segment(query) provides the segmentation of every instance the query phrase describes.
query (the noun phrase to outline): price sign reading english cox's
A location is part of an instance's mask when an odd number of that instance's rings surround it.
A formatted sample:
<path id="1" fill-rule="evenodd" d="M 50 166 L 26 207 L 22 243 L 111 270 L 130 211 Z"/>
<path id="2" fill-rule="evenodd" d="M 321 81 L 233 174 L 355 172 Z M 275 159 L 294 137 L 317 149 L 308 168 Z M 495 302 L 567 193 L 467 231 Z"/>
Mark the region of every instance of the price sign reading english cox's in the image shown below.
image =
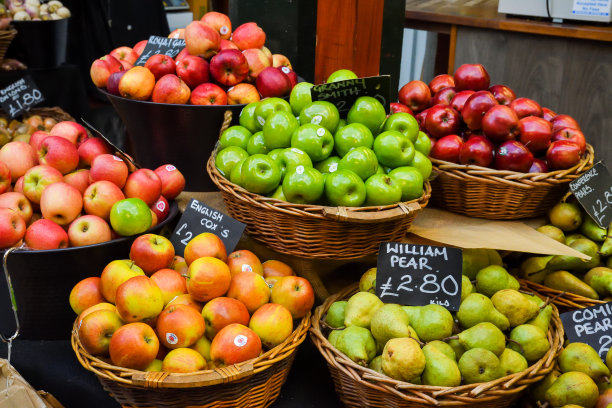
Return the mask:
<path id="1" fill-rule="evenodd" d="M 29 110 L 32 107 L 44 101 L 44 97 L 30 76 L 26 76 L 0 90 L 0 104 L 5 112 L 12 118 L 13 118 L 24 112 Z"/>
<path id="2" fill-rule="evenodd" d="M 570 183 L 570 189 L 579 202 L 587 212 L 600 227 L 607 228 L 612 220 L 612 179 L 608 170 L 602 162 L 598 162 L 589 170 L 577 179 Z"/>
<path id="3" fill-rule="evenodd" d="M 158 36 L 150 36 L 145 47 L 140 56 L 134 65 L 137 66 L 144 66 L 149 57 L 156 54 L 164 54 L 174 59 L 185 47 L 185 40 L 183 39 L 170 38 Z"/>
<path id="4" fill-rule="evenodd" d="M 185 247 L 190 240 L 200 234 L 206 232 L 213 233 L 219 237 L 225 245 L 228 254 L 234 250 L 245 228 L 245 224 L 239 222 L 215 209 L 208 206 L 194 199 L 191 199 L 180 219 L 170 239 L 175 249 L 177 255 L 183 256 Z"/>
<path id="5" fill-rule="evenodd" d="M 385 242 L 380 245 L 377 264 L 376 289 L 376 294 L 383 302 L 414 306 L 421 306 L 429 304 L 439 304 L 454 312 L 459 309 L 461 293 L 462 251 L 457 248 Z"/>
<path id="6" fill-rule="evenodd" d="M 605 360 L 607 352 L 612 346 L 612 301 L 582 309 L 567 312 L 560 315 L 567 338 L 571 343 L 578 342 L 589 344 L 596 350 L 601 358 Z"/>
<path id="7" fill-rule="evenodd" d="M 369 77 L 345 80 L 316 85 L 311 88 L 311 97 L 312 101 L 328 101 L 334 104 L 338 109 L 341 116 L 346 116 L 351 107 L 358 98 L 362 96 L 370 96 L 375 98 L 381 102 L 387 113 L 391 112 L 390 111 L 389 92 L 390 88 L 390 75 L 382 75 L 384 76 Z"/>

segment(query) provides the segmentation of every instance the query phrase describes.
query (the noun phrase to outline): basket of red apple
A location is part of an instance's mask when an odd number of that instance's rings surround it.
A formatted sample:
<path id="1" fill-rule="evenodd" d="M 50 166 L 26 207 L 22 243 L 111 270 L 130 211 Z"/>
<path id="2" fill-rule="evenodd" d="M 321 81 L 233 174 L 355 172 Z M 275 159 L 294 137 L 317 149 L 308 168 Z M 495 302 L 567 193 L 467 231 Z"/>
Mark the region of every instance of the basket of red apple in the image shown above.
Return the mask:
<path id="1" fill-rule="evenodd" d="M 220 190 L 231 216 L 246 224 L 246 233 L 278 251 L 304 257 L 348 259 L 376 253 L 381 241 L 402 239 L 419 211 L 427 205 L 431 190 L 428 179 L 433 166 L 427 157 L 429 139 L 418 139 L 418 125 L 414 117 L 406 113 L 396 113 L 387 117 L 383 105 L 374 97 L 362 96 L 354 102 L 345 119 L 341 119 L 337 107 L 328 101 L 310 101 L 310 83 L 300 83 L 292 91 L 289 103 L 281 98 L 269 98 L 246 106 L 240 114 L 240 126 L 233 126 L 221 132 L 218 149 L 209 158 L 207 169 L 210 177 Z"/>
<path id="2" fill-rule="evenodd" d="M 438 75 L 428 85 L 421 81 L 411 81 L 400 89 L 399 100 L 415 112 L 422 131 L 431 136 L 432 148 L 430 155 L 434 168 L 432 203 L 440 207 L 469 216 L 493 219 L 516 219 L 540 216 L 555 204 L 567 191 L 569 183 L 593 166 L 593 149 L 586 141 L 577 122 L 568 115 L 556 113 L 525 97 L 517 98 L 513 90 L 503 85 L 490 86 L 489 75 L 483 66 L 478 64 L 466 64 L 459 67 L 453 75 Z"/>
<path id="3" fill-rule="evenodd" d="M 223 242 L 215 234 L 203 233 L 193 238 L 185 247 L 184 258 L 176 256 L 171 242 L 162 236 L 147 234 L 136 239 L 130 248 L 129 259 L 111 261 L 99 276 L 80 281 L 70 293 L 70 303 L 78 316 L 72 332 L 72 347 L 84 368 L 95 373 L 102 385 L 123 407 L 267 407 L 277 398 L 290 370 L 297 348 L 304 340 L 310 325 L 310 311 L 314 302 L 314 292 L 308 281 L 295 275 L 291 266 L 272 259 L 262 263 L 255 254 L 247 250 L 238 250 L 227 255 Z"/>

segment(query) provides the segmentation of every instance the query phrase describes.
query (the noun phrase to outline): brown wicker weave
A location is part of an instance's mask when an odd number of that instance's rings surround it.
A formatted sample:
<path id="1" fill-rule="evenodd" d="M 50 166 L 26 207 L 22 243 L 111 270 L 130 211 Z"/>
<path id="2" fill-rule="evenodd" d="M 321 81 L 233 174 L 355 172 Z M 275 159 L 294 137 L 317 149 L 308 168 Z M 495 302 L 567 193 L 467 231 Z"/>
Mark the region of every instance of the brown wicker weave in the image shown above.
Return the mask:
<path id="1" fill-rule="evenodd" d="M 0 30 L 0 61 L 2 61 L 10 45 L 18 31 L 11 27 L 7 28 L 9 29 L 4 30 Z"/>
<path id="2" fill-rule="evenodd" d="M 552 303 L 556 305 L 558 309 L 562 312 L 584 308 L 606 303 L 605 301 L 592 299 L 579 295 L 567 292 L 560 291 L 531 281 L 522 280 L 521 283 L 524 288 L 535 292 L 544 297 L 552 298 Z"/>
<path id="3" fill-rule="evenodd" d="M 27 112 L 23 113 L 21 116 L 27 117 L 35 115 L 38 115 L 44 118 L 49 117 L 54 119 L 59 122 L 62 121 L 76 121 L 73 117 L 59 107 L 44 107 L 40 108 L 32 108 Z M 0 109 L 0 116 L 6 117 L 6 113 Z"/>
<path id="4" fill-rule="evenodd" d="M 456 387 L 446 387 L 419 385 L 398 381 L 355 363 L 331 345 L 324 334 L 320 323 L 331 304 L 337 300 L 346 299 L 358 291 L 356 284 L 330 297 L 314 311 L 310 333 L 311 339 L 326 360 L 334 382 L 337 393 L 344 404 L 349 407 L 372 407 L 383 408 L 390 407 L 415 408 L 427 406 L 459 406 L 463 408 L 509 407 L 528 386 L 540 380 L 553 369 L 556 358 L 562 347 L 564 333 L 558 312 L 554 307 L 548 337 L 551 347 L 543 357 L 524 371 L 489 382 L 464 385 Z"/>
<path id="5" fill-rule="evenodd" d="M 576 166 L 565 170 L 559 170 L 547 173 L 524 173 L 498 170 L 472 165 L 462 165 L 431 158 L 434 174 L 438 175 L 432 182 L 433 195 L 431 199 L 434 205 L 451 211 L 473 217 L 491 219 L 502 219 L 506 220 L 536 217 L 544 214 L 561 199 L 568 189 L 569 182 L 575 179 L 593 166 L 594 153 L 592 146 L 587 144 L 585 156 Z"/>
<path id="6" fill-rule="evenodd" d="M 180 408 L 191 406 L 211 408 L 250 407 L 266 407 L 273 403 L 277 398 L 290 370 L 297 348 L 304 340 L 310 325 L 310 311 L 299 323 L 296 329 L 284 342 L 254 359 L 230 366 L 188 374 L 159 372 L 146 372 L 118 367 L 91 355 L 83 348 L 74 326 L 71 339 L 72 347 L 79 361 L 86 369 L 95 373 L 104 388 L 114 399 L 125 407 L 141 407 Z"/>

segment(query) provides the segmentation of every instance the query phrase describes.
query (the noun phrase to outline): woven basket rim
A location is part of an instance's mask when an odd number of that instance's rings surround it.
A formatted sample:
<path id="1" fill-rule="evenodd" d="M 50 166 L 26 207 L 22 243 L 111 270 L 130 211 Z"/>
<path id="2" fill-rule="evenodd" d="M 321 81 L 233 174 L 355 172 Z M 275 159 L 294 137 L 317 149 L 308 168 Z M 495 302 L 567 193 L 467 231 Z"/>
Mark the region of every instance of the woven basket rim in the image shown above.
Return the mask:
<path id="1" fill-rule="evenodd" d="M 519 393 L 529 385 L 539 380 L 553 369 L 556 359 L 562 348 L 564 332 L 557 308 L 553 304 L 553 314 L 547 335 L 551 346 L 543 357 L 529 366 L 526 370 L 484 383 L 467 384 L 454 387 L 419 385 L 409 383 L 393 379 L 368 368 L 355 363 L 334 347 L 329 342 L 322 332 L 320 326 L 320 322 L 332 303 L 337 300 L 344 299 L 358 291 L 358 284 L 356 283 L 327 298 L 323 304 L 314 310 L 310 332 L 311 339 L 328 364 L 343 372 L 360 384 L 378 392 L 393 394 L 404 400 L 421 403 L 427 406 L 455 406 L 459 400 L 466 403 L 477 403 Z"/>
<path id="2" fill-rule="evenodd" d="M 229 366 L 190 373 L 174 373 L 160 372 L 148 372 L 115 366 L 90 354 L 84 349 L 78 335 L 77 327 L 78 317 L 75 321 L 71 336 L 71 344 L 77 358 L 82 366 L 89 371 L 93 372 L 97 377 L 115 382 L 125 386 L 144 388 L 162 388 L 173 389 L 190 387 L 189 381 L 191 377 L 196 377 L 204 373 L 215 373 L 224 380 L 210 384 L 233 381 L 232 372 L 239 372 L 241 367 L 252 365 L 252 370 L 246 375 L 238 377 L 237 381 L 241 381 L 267 369 L 279 362 L 288 358 L 296 351 L 298 346 L 304 341 L 310 327 L 311 317 L 310 310 L 300 321 L 289 337 L 285 341 L 255 358 Z M 137 376 L 150 375 L 151 379 L 144 386 L 134 383 L 133 378 Z M 181 378 L 181 385 L 163 384 L 164 379 Z M 208 385 L 193 384 L 194 388 Z"/>
<path id="3" fill-rule="evenodd" d="M 584 308 L 596 305 L 608 303 L 606 301 L 599 299 L 594 299 L 573 293 L 559 290 L 531 281 L 523 280 L 524 286 L 538 293 L 543 296 L 547 296 L 552 298 L 552 303 L 559 307 L 571 308 L 575 309 Z"/>
<path id="4" fill-rule="evenodd" d="M 434 170 L 438 175 L 442 173 L 458 178 L 476 179 L 486 182 L 511 184 L 520 187 L 528 187 L 548 185 L 554 185 L 571 181 L 577 178 L 585 171 L 593 167 L 594 155 L 593 145 L 587 144 L 584 154 L 579 163 L 568 169 L 558 170 L 546 173 L 526 173 L 504 170 L 498 170 L 486 167 L 471 165 L 463 165 L 437 159 L 430 157 Z"/>
<path id="5" fill-rule="evenodd" d="M 34 107 L 20 114 L 19 117 L 30 116 L 36 115 L 48 117 L 52 117 L 56 119 L 60 119 L 63 121 L 72 121 L 76 122 L 76 119 L 74 118 L 68 113 L 58 106 L 52 107 Z M 0 109 L 0 117 L 8 117 L 8 113 L 1 108 Z"/>

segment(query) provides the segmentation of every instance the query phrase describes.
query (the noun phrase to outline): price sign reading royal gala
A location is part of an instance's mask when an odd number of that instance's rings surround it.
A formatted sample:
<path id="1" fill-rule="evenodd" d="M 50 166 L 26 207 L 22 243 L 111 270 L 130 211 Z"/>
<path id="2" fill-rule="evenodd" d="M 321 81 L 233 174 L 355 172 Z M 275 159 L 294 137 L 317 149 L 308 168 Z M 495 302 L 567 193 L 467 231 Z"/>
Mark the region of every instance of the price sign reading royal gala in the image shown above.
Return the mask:
<path id="1" fill-rule="evenodd" d="M 593 347 L 604 360 L 607 353 L 612 346 L 612 301 L 594 306 L 564 313 L 560 315 L 567 338 L 571 342 L 579 342 L 586 343 Z"/>
<path id="2" fill-rule="evenodd" d="M 377 265 L 376 288 L 376 294 L 384 303 L 398 303 L 403 305 L 420 306 L 434 303 L 439 304 L 452 311 L 457 311 L 460 305 L 462 264 L 462 250 L 455 248 L 385 242 L 380 245 Z"/>
<path id="3" fill-rule="evenodd" d="M 239 222 L 215 209 L 208 206 L 192 198 L 181 217 L 171 237 L 171 241 L 175 247 L 175 251 L 177 255 L 183 256 L 185 247 L 190 240 L 200 234 L 206 232 L 213 233 L 219 237 L 225 245 L 228 254 L 234 250 L 245 228 L 245 224 Z"/>
<path id="4" fill-rule="evenodd" d="M 8 113 L 12 119 L 27 110 L 45 100 L 41 92 L 33 81 L 30 76 L 25 76 L 19 80 L 0 90 L 0 104 L 3 110 Z"/>
<path id="5" fill-rule="evenodd" d="M 608 170 L 602 162 L 597 162 L 595 166 L 586 172 L 580 177 L 570 183 L 570 188 L 572 192 L 586 211 L 600 227 L 607 228 L 612 220 L 612 179 Z"/>
<path id="6" fill-rule="evenodd" d="M 390 76 L 387 75 L 383 76 L 369 77 L 345 80 L 312 86 L 311 91 L 311 97 L 312 101 L 328 101 L 334 104 L 338 109 L 341 116 L 345 116 L 355 101 L 362 96 L 370 96 L 375 98 L 381 102 L 384 107 L 386 112 L 390 112 L 389 96 L 390 84 Z"/>
<path id="7" fill-rule="evenodd" d="M 185 47 L 185 40 L 158 36 L 150 36 L 145 47 L 140 56 L 134 65 L 137 66 L 144 66 L 149 57 L 156 54 L 163 54 L 175 58 Z"/>

